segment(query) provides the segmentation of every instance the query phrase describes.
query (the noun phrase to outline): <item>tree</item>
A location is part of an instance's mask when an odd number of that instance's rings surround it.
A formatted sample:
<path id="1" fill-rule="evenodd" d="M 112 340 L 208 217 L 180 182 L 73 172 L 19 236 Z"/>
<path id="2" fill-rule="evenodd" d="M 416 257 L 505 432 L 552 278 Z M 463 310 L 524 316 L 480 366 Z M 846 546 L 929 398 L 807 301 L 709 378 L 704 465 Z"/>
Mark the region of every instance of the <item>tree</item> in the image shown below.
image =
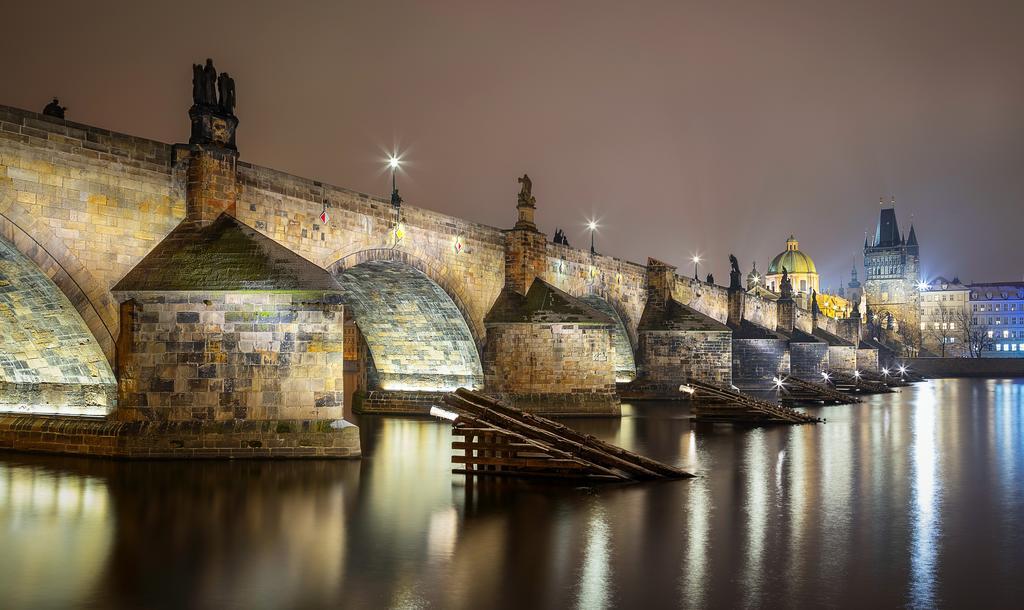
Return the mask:
<path id="1" fill-rule="evenodd" d="M 954 308 L 942 303 L 931 317 L 930 325 L 922 330 L 923 338 L 929 342 L 937 344 L 942 357 L 947 357 L 947 346 L 960 337 L 961 320 L 958 313 L 966 313 L 960 308 Z"/>
<path id="2" fill-rule="evenodd" d="M 897 338 L 903 352 L 905 356 L 912 357 L 917 355 L 921 346 L 922 335 L 919 326 L 904 316 L 894 317 L 893 332 Z"/>
<path id="3" fill-rule="evenodd" d="M 969 310 L 957 310 L 955 314 L 956 321 L 963 343 L 967 349 L 970 357 L 977 358 L 981 357 L 983 352 L 991 350 L 995 343 L 992 330 L 986 325 L 979 323 L 980 318 L 975 318 Z"/>

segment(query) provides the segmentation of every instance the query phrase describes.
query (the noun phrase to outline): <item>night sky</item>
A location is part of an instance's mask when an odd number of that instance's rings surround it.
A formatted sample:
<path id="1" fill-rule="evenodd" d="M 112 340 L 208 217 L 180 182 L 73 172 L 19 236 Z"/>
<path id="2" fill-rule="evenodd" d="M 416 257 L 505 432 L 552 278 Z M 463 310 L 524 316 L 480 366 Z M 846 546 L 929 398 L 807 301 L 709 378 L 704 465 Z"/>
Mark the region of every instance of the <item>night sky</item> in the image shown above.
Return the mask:
<path id="1" fill-rule="evenodd" d="M 817 263 L 823 289 L 846 281 L 867 229 L 874 230 L 880 196 L 895 195 L 901 228 L 908 230 L 911 213 L 920 239 L 924 276 L 957 275 L 965 281 L 1021 280 L 1024 269 L 1024 2 L 557 2 L 336 2 L 89 2 L 52 0 L 4 3 L 0 103 L 37 110 L 58 95 L 72 120 L 167 142 L 187 141 L 192 64 L 210 57 L 238 83 L 238 148 L 246 161 L 382 196 L 391 186 L 382 170 L 385 153 L 398 145 L 408 163 L 399 184 L 406 202 L 503 228 L 514 224 L 518 174 L 528 172 L 533 180 L 539 227 L 549 235 L 562 226 L 574 246 L 589 247 L 584 219 L 599 216 L 598 251 L 642 263 L 651 255 L 693 272 L 689 257 L 699 251 L 720 283 L 727 281 L 727 255 L 734 251 L 745 273 L 754 257 L 762 271 L 792 232 Z"/>

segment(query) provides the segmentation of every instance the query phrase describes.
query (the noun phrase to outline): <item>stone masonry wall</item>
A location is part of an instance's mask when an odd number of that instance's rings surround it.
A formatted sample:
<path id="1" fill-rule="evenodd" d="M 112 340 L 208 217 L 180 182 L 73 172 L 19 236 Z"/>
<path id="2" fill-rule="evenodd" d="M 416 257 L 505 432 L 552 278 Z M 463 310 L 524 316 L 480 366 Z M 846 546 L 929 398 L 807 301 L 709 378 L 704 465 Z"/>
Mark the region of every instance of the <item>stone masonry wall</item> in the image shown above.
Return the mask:
<path id="1" fill-rule="evenodd" d="M 401 230 L 396 233 L 396 214 L 390 203 L 368 195 L 245 163 L 238 162 L 238 171 L 241 187 L 236 214 L 240 220 L 322 267 L 336 272 L 378 257 L 374 251 L 387 250 L 400 255 L 444 289 L 462 311 L 478 344 L 482 343 L 484 334 L 483 319 L 504 284 L 504 234 L 498 229 L 462 220 L 426 209 L 402 205 Z M 325 226 L 318 217 L 326 206 L 330 221 Z"/>
<path id="2" fill-rule="evenodd" d="M 791 342 L 790 347 L 790 373 L 797 377 L 813 381 L 820 381 L 821 373 L 829 369 L 829 353 L 828 344 L 824 342 L 816 343 L 809 343 Z"/>
<path id="3" fill-rule="evenodd" d="M 723 287 L 702 282 L 689 277 L 677 275 L 672 291 L 672 296 L 677 302 L 681 303 L 722 323 L 726 323 L 728 316 L 728 291 Z"/>
<path id="4" fill-rule="evenodd" d="M 869 348 L 859 348 L 857 351 L 857 368 L 862 371 L 877 372 L 880 370 L 879 359 L 879 354 L 877 349 Z"/>
<path id="5" fill-rule="evenodd" d="M 852 374 L 857 368 L 857 348 L 853 346 L 829 346 L 828 351 L 828 366 L 829 370 L 837 371 Z"/>
<path id="6" fill-rule="evenodd" d="M 794 307 L 794 328 L 795 328 L 809 334 L 813 332 L 814 326 L 814 320 L 811 312 L 798 306 Z"/>
<path id="7" fill-rule="evenodd" d="M 744 319 L 748 320 L 762 327 L 774 330 L 778 324 L 778 311 L 776 302 L 761 298 L 751 294 L 747 294 L 745 298 L 744 311 Z"/>
<path id="8" fill-rule="evenodd" d="M 69 297 L 112 363 L 118 320 L 118 307 L 109 289 L 184 217 L 184 168 L 172 164 L 172 146 L 0 105 L 0 234 L 33 260 Z"/>
<path id="9" fill-rule="evenodd" d="M 742 387 L 757 387 L 764 388 L 771 387 L 773 377 L 780 375 L 788 375 L 790 371 L 790 354 L 786 340 L 778 339 L 738 339 L 734 338 L 732 344 L 733 370 L 733 383 Z"/>
<path id="10" fill-rule="evenodd" d="M 680 382 L 692 379 L 726 385 L 732 383 L 732 366 L 731 331 L 695 331 L 642 331 L 640 336 L 639 357 L 641 364 L 640 377 L 649 382 L 662 383 Z"/>
<path id="11" fill-rule="evenodd" d="M 542 279 L 571 295 L 579 298 L 595 296 L 610 304 L 621 318 L 632 345 L 636 345 L 637 337 L 636 330 L 646 302 L 646 266 L 599 254 L 592 256 L 587 252 L 557 244 L 547 243 L 547 264 Z"/>
<path id="12" fill-rule="evenodd" d="M 571 401 L 574 395 L 582 401 L 594 400 L 606 406 L 618 401 L 614 400 L 615 382 L 614 359 L 610 327 L 599 325 L 522 323 L 489 325 L 484 361 L 485 385 L 488 391 L 501 395 L 506 394 L 517 395 L 528 401 L 533 394 L 541 404 L 546 400 L 562 403 L 566 396 Z M 560 410 L 553 403 L 552 410 Z"/>
<path id="13" fill-rule="evenodd" d="M 121 373 L 119 419 L 154 419 L 166 421 L 285 420 L 325 420 L 342 418 L 344 322 L 342 306 L 327 295 L 296 292 L 282 293 L 258 293 L 147 292 L 126 295 L 124 319 L 131 327 L 119 344 Z"/>

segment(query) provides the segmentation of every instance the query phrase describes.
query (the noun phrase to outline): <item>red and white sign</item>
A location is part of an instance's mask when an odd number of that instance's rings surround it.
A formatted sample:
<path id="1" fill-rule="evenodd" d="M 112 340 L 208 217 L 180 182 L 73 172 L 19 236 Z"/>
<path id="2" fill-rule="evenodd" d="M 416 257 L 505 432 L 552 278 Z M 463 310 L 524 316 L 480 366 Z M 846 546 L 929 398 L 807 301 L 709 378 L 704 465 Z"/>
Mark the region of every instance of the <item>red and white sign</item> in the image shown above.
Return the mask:
<path id="1" fill-rule="evenodd" d="M 328 220 L 329 220 L 329 216 L 325 208 L 324 210 L 319 217 L 321 221 L 323 224 L 327 224 Z"/>

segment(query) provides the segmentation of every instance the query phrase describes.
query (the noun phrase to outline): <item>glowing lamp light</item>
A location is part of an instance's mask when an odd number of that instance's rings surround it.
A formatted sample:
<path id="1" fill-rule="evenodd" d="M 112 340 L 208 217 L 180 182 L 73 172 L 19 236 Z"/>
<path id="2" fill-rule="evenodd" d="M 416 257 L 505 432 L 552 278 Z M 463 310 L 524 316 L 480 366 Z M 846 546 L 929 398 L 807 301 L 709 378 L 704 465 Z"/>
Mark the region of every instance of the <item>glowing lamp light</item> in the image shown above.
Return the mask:
<path id="1" fill-rule="evenodd" d="M 587 226 L 590 231 L 596 231 L 598 227 L 597 221 L 591 220 L 587 222 Z"/>
<path id="2" fill-rule="evenodd" d="M 887 368 L 883 368 L 882 370 L 882 374 L 886 376 L 890 375 L 889 374 L 889 369 Z"/>
<path id="3" fill-rule="evenodd" d="M 779 377 L 773 377 L 772 381 L 776 389 L 783 389 L 785 385 L 784 380 Z"/>
<path id="4" fill-rule="evenodd" d="M 691 395 L 695 393 L 695 389 L 691 386 L 684 384 L 685 385 L 680 385 L 679 390 L 684 393 Z"/>
<path id="5" fill-rule="evenodd" d="M 925 282 L 919 282 L 917 286 L 919 290 L 923 290 L 921 291 L 927 290 L 929 285 Z"/>
<path id="6" fill-rule="evenodd" d="M 822 372 L 821 374 L 824 380 L 824 381 L 828 382 L 831 379 L 829 374 L 827 373 L 829 372 Z"/>
<path id="7" fill-rule="evenodd" d="M 859 379 L 861 377 L 861 373 L 859 370 L 855 370 L 854 372 L 854 376 Z"/>
<path id="8" fill-rule="evenodd" d="M 691 261 L 696 264 L 698 264 L 701 260 L 701 258 L 700 257 L 695 255 L 695 256 L 692 257 Z"/>
<path id="9" fill-rule="evenodd" d="M 390 155 L 388 159 L 388 167 L 393 170 L 399 169 L 401 164 L 401 158 L 395 155 Z"/>
<path id="10" fill-rule="evenodd" d="M 903 365 L 899 365 L 901 366 L 898 366 L 898 370 L 901 375 L 903 375 L 907 372 L 907 368 Z"/>

